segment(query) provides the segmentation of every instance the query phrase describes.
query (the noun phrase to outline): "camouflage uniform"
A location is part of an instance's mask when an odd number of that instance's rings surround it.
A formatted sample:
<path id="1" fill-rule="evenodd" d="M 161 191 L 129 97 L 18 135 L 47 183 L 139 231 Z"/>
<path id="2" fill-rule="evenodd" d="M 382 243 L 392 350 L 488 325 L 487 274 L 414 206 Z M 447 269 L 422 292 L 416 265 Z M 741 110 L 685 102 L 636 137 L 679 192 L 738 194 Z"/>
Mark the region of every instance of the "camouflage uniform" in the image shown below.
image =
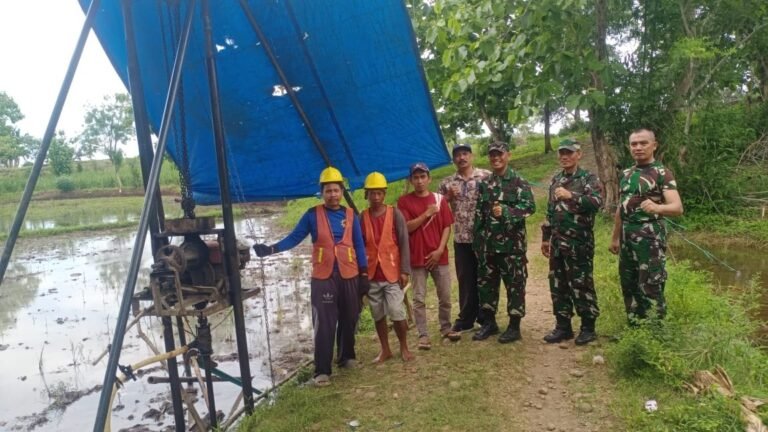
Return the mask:
<path id="1" fill-rule="evenodd" d="M 477 206 L 475 211 L 473 248 L 478 258 L 478 290 L 481 313 L 494 317 L 498 307 L 500 283 L 503 279 L 507 292 L 507 312 L 509 316 L 525 317 L 525 287 L 527 278 L 526 239 L 525 218 L 534 213 L 535 204 L 530 185 L 510 167 L 504 176 L 499 176 L 494 173 L 479 185 Z M 492 211 L 495 201 L 502 205 L 502 215 L 498 219 L 493 216 Z"/>
<path id="2" fill-rule="evenodd" d="M 637 165 L 623 171 L 620 183 L 620 214 L 622 225 L 621 244 L 619 262 L 619 271 L 626 312 L 630 320 L 647 317 L 647 311 L 655 305 L 657 316 L 663 318 L 666 312 L 666 306 L 664 296 L 664 287 L 667 276 L 665 268 L 666 234 L 666 227 L 661 215 L 649 214 L 642 210 L 640 204 L 648 198 L 658 204 L 664 203 L 663 191 L 678 189 L 672 171 L 667 170 L 660 162 L 655 161 L 646 165 Z"/>
<path id="3" fill-rule="evenodd" d="M 581 168 L 577 168 L 576 172 L 569 174 L 562 171 L 554 176 L 549 187 L 548 203 L 546 219 L 542 226 L 542 242 L 550 242 L 549 276 L 550 290 L 553 306 L 553 313 L 570 321 L 575 306 L 576 312 L 581 318 L 593 321 L 600 315 L 593 279 L 594 238 L 593 231 L 595 215 L 602 205 L 602 186 L 597 176 Z M 559 187 L 563 187 L 572 193 L 573 197 L 567 200 L 555 200 L 555 189 Z"/>

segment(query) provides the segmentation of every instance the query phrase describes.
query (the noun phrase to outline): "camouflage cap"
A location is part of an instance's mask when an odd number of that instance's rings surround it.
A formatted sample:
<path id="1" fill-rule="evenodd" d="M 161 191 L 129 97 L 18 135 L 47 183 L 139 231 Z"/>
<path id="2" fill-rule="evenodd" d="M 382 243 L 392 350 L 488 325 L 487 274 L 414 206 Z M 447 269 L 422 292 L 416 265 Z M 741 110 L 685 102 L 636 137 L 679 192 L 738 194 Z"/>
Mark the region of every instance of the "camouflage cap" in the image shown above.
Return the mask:
<path id="1" fill-rule="evenodd" d="M 568 138 L 561 140 L 558 146 L 558 150 L 564 149 L 567 150 L 573 151 L 577 151 L 581 149 L 581 144 L 576 140 L 571 138 Z"/>
<path id="2" fill-rule="evenodd" d="M 503 152 L 507 152 L 509 151 L 509 147 L 507 143 L 500 141 L 496 141 L 489 144 L 488 148 L 488 152 L 496 151 Z"/>

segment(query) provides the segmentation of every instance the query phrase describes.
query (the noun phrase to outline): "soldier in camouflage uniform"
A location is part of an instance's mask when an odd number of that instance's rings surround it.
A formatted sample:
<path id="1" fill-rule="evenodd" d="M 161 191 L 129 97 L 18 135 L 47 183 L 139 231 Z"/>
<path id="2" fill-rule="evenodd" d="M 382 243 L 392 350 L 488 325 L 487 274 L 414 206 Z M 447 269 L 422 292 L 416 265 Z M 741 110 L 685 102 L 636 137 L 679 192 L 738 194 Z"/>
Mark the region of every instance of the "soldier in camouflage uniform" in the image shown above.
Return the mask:
<path id="1" fill-rule="evenodd" d="M 571 322 L 574 306 L 581 320 L 581 331 L 575 341 L 576 345 L 583 345 L 596 339 L 595 322 L 599 312 L 593 278 L 594 238 L 593 231 L 595 215 L 602 205 L 602 186 L 597 176 L 582 168 L 578 164 L 582 156 L 580 143 L 571 139 L 566 139 L 560 142 L 558 149 L 558 158 L 562 170 L 554 176 L 549 187 L 548 204 L 546 218 L 542 226 L 542 240 L 541 247 L 543 255 L 549 259 L 549 274 L 550 290 L 556 322 L 555 329 L 543 338 L 548 343 L 557 343 L 574 337 Z"/>
<path id="2" fill-rule="evenodd" d="M 654 153 L 658 145 L 653 132 L 646 129 L 639 129 L 630 135 L 629 146 L 635 165 L 623 172 L 620 184 L 620 202 L 615 215 L 615 221 L 610 251 L 615 254 L 619 253 L 619 271 L 626 312 L 631 324 L 635 324 L 640 319 L 648 318 L 648 311 L 655 307 L 656 317 L 663 318 L 666 313 L 664 290 L 667 274 L 665 269 L 666 229 L 663 216 L 680 216 L 683 212 L 683 207 L 672 172 L 654 159 Z"/>
<path id="3" fill-rule="evenodd" d="M 483 323 L 479 331 L 473 336 L 473 340 L 483 340 L 499 331 L 495 316 L 498 307 L 500 283 L 503 279 L 507 293 L 507 312 L 509 316 L 509 327 L 497 340 L 501 343 L 513 342 L 521 338 L 520 327 L 521 318 L 525 315 L 525 289 L 527 277 L 526 240 L 525 218 L 534 213 L 535 204 L 530 185 L 509 166 L 509 149 L 507 143 L 495 142 L 489 145 L 489 157 L 493 173 L 480 184 L 473 228 L 473 248 L 478 258 L 478 289 L 480 309 L 478 318 Z"/>

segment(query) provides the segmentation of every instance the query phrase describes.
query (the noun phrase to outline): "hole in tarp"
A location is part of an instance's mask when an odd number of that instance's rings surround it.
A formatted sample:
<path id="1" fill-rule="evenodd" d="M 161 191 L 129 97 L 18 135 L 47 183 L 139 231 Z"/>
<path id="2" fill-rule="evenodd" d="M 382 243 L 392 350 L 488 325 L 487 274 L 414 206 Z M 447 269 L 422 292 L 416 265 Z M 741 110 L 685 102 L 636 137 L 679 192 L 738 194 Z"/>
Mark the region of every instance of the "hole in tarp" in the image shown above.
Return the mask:
<path id="1" fill-rule="evenodd" d="M 279 97 L 285 96 L 288 93 L 286 88 L 282 85 L 274 85 L 273 88 L 272 96 Z M 299 92 L 302 88 L 299 86 L 295 86 L 291 88 L 295 92 Z"/>

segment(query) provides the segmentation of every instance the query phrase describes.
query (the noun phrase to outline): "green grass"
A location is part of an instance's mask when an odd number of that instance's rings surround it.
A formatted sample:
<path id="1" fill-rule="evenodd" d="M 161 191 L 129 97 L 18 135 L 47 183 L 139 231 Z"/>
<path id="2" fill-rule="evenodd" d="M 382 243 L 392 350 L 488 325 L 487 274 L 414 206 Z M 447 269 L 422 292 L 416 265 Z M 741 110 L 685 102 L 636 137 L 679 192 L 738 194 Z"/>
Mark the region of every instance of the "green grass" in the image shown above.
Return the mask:
<path id="1" fill-rule="evenodd" d="M 505 376 L 517 372 L 525 354 L 519 350 L 500 349 L 498 344 L 471 344 L 470 340 L 455 344 L 449 343 L 434 347 L 431 353 L 417 352 L 417 360 L 408 363 L 392 360 L 375 367 L 366 365 L 363 369 L 337 370 L 332 377 L 333 385 L 325 388 L 306 388 L 305 383 L 311 377 L 310 368 L 299 374 L 299 378 L 285 385 L 278 394 L 276 404 L 258 406 L 253 415 L 243 420 L 238 431 L 262 430 L 275 432 L 284 431 L 336 431 L 353 430 L 348 424 L 354 420 L 359 422 L 361 430 L 373 431 L 400 430 L 412 431 L 521 430 L 520 418 L 511 411 L 501 409 L 488 416 L 488 407 L 493 397 L 489 392 L 498 376 Z M 357 339 L 357 356 L 362 361 L 367 361 L 375 356 L 379 346 L 369 332 L 361 332 Z M 482 361 L 467 361 L 467 354 L 470 349 Z M 507 385 L 507 391 L 518 390 L 524 382 Z M 433 333 L 437 327 L 431 325 Z"/>
<path id="2" fill-rule="evenodd" d="M 699 213 L 687 214 L 674 221 L 685 228 L 686 232 L 700 233 L 704 235 L 718 237 L 717 241 L 737 241 L 761 249 L 768 249 L 768 215 L 763 219 L 760 209 L 752 209 L 740 215 L 704 214 Z M 674 228 L 681 229 L 679 226 Z"/>
<path id="3" fill-rule="evenodd" d="M 73 163 L 73 172 L 69 176 L 75 185 L 75 190 L 102 189 L 116 189 L 117 185 L 112 166 L 109 161 L 102 160 L 98 161 L 84 161 L 80 163 L 81 169 L 77 169 L 78 163 Z M 0 169 L 0 202 L 17 202 L 29 178 L 32 166 L 17 168 L 6 168 Z M 138 158 L 129 158 L 124 161 L 119 172 L 124 189 L 143 188 L 140 166 Z M 165 159 L 161 170 L 160 183 L 161 187 L 171 187 L 178 188 L 179 182 L 178 171 L 173 163 Z M 36 193 L 52 191 L 57 191 L 56 182 L 59 177 L 55 176 L 49 166 L 44 166 L 35 188 Z"/>
<path id="4" fill-rule="evenodd" d="M 627 326 L 617 275 L 618 259 L 607 251 L 610 234 L 611 220 L 601 219 L 595 229 L 597 242 L 594 277 L 602 312 L 598 329 L 600 334 L 616 336 L 619 341 L 608 346 L 606 354 L 619 396 L 615 408 L 636 431 L 712 431 L 743 430 L 739 418 L 739 411 L 733 402 L 717 396 L 693 396 L 682 386 L 698 370 L 710 370 L 719 364 L 728 372 L 738 393 L 765 398 L 768 394 L 768 355 L 750 339 L 759 324 L 750 320 L 748 309 L 758 304 L 757 289 L 736 294 L 714 293 L 709 274 L 694 270 L 686 263 L 668 264 L 669 278 L 666 291 L 669 314 L 663 322 L 650 323 L 635 329 Z M 646 399 L 656 399 L 661 407 L 658 412 L 649 415 L 642 408 Z"/>

